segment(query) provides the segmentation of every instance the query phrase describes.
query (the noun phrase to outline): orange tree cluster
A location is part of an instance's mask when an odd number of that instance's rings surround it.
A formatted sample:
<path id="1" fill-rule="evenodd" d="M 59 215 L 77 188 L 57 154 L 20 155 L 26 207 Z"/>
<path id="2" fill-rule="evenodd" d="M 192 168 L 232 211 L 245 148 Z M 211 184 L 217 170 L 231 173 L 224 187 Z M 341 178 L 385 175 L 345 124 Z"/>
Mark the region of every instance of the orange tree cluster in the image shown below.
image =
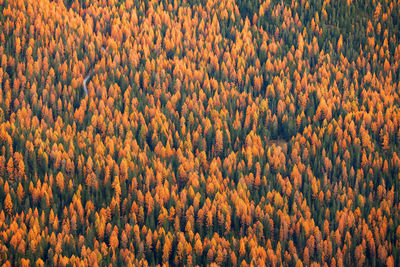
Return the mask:
<path id="1" fill-rule="evenodd" d="M 233 0 L 118 1 L 114 0 L 0 0 L 0 262 L 7 265 L 158 265 L 234 265 L 392 266 L 400 264 L 400 178 L 399 174 L 400 120 L 399 100 L 400 82 L 400 1 L 385 1 Z M 83 89 L 83 79 L 89 74 L 88 95 Z"/>

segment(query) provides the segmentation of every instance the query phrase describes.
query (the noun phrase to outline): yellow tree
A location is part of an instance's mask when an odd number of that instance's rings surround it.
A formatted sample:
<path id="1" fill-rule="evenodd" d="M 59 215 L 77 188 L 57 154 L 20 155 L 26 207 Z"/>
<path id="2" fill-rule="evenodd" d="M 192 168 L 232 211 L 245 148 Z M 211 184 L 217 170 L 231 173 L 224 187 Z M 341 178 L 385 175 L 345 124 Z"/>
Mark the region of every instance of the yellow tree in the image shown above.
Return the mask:
<path id="1" fill-rule="evenodd" d="M 24 197 L 24 190 L 21 184 L 21 183 L 18 184 L 17 193 L 18 197 L 20 201 L 21 203 Z"/>
<path id="2" fill-rule="evenodd" d="M 9 193 L 8 193 L 5 199 L 4 205 L 5 209 L 10 216 L 12 213 L 13 206 L 11 197 Z"/>
<path id="3" fill-rule="evenodd" d="M 60 172 L 59 172 L 56 177 L 56 181 L 57 185 L 59 188 L 62 193 L 64 189 L 64 177 L 62 173 Z"/>

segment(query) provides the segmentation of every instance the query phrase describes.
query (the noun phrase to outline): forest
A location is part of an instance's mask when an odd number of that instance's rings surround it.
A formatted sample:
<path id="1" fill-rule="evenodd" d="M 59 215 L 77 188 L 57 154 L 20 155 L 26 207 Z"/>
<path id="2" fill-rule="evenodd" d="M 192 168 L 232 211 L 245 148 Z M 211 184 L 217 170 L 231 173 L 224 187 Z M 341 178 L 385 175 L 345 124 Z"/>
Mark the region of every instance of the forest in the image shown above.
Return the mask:
<path id="1" fill-rule="evenodd" d="M 0 0 L 0 266 L 331 266 L 400 266 L 400 0 L 53 0 Z"/>

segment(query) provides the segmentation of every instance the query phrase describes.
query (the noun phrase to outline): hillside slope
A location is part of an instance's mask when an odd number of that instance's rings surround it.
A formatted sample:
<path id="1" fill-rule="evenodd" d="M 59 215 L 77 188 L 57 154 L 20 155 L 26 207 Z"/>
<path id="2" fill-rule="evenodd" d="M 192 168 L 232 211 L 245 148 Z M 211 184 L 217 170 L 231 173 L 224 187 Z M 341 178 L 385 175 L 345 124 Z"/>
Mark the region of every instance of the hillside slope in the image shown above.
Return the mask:
<path id="1" fill-rule="evenodd" d="M 400 2 L 375 0 L 357 1 L 198 0 L 151 1 L 115 0 L 0 0 L 0 263 L 8 265 L 146 265 L 259 265 L 399 266 L 400 262 L 400 69 Z"/>

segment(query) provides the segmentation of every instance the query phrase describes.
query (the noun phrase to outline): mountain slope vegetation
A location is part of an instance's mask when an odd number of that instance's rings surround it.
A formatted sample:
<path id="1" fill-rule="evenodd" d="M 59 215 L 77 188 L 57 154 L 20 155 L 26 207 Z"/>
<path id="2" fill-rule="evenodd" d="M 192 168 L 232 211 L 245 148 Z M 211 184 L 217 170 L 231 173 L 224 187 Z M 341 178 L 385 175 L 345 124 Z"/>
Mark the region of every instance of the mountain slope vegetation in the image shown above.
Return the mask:
<path id="1" fill-rule="evenodd" d="M 400 262 L 400 65 L 400 2 L 375 0 L 357 1 L 255 0 L 176 0 L 172 1 L 94 0 L 0 0 L 0 263 L 7 265 L 101 266 L 108 265 L 165 265 L 352 266 L 398 266 Z"/>

